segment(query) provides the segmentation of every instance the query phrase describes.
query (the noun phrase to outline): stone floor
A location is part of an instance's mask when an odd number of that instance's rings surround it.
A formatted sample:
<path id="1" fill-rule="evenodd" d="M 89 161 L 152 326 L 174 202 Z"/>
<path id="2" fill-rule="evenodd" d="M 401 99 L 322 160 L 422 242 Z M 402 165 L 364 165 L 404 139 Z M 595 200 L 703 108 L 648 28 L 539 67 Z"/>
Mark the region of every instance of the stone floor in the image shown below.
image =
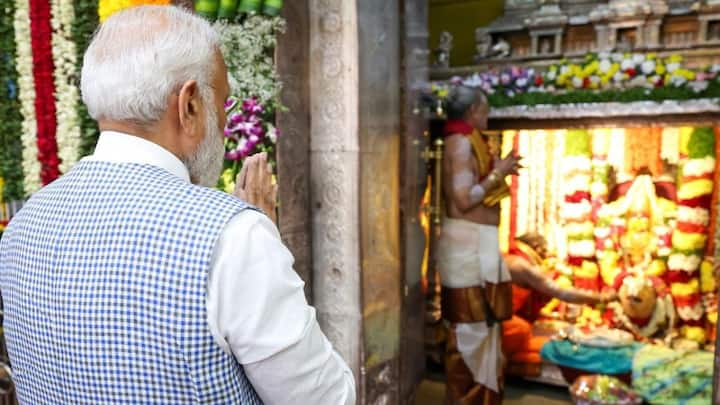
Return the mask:
<path id="1" fill-rule="evenodd" d="M 506 382 L 506 389 L 505 398 L 502 404 L 517 405 L 544 404 L 551 405 L 566 405 L 571 403 L 567 388 L 557 387 L 520 380 L 510 380 Z M 445 389 L 444 382 L 436 380 L 425 379 L 420 386 L 416 398 L 415 405 L 439 405 L 443 404 Z"/>

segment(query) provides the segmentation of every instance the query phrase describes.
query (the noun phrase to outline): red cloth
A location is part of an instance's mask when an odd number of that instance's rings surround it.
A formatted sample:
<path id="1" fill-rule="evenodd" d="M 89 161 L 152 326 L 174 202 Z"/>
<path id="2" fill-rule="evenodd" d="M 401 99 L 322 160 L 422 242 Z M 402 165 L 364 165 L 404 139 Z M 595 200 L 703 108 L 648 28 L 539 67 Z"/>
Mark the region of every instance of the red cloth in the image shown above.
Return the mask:
<path id="1" fill-rule="evenodd" d="M 677 204 L 693 208 L 709 208 L 711 204 L 712 198 L 712 193 L 706 195 L 691 199 L 683 200 L 679 200 Z"/>
<path id="2" fill-rule="evenodd" d="M 665 181 L 659 181 L 655 183 L 655 192 L 658 197 L 667 199 L 672 201 L 676 201 L 677 197 L 677 190 L 676 186 L 673 182 Z"/>
<path id="3" fill-rule="evenodd" d="M 456 134 L 469 135 L 474 132 L 474 128 L 470 124 L 463 120 L 449 120 L 445 122 L 444 132 L 444 136 L 447 137 Z"/>
<path id="4" fill-rule="evenodd" d="M 566 195 L 565 197 L 565 201 L 569 203 L 579 203 L 586 200 L 590 200 L 591 196 L 592 195 L 588 192 L 580 191 L 576 191 L 576 192 L 570 195 Z"/>

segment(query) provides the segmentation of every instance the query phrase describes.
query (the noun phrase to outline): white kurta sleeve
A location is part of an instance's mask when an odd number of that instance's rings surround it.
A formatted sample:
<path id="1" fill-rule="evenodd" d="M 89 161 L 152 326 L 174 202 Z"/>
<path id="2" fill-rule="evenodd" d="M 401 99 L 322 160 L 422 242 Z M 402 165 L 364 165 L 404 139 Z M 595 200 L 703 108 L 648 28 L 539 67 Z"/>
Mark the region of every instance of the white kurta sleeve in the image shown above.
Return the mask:
<path id="1" fill-rule="evenodd" d="M 242 364 L 251 383 L 265 404 L 355 404 L 355 387 L 353 375 L 346 364 L 334 350 L 317 323 L 314 309 L 308 305 L 303 292 L 304 284 L 292 268 L 294 261 L 292 255 L 282 243 L 276 227 L 267 217 L 249 209 L 239 214 L 229 221 L 216 244 L 208 280 L 208 320 L 211 331 L 219 345 Z"/>

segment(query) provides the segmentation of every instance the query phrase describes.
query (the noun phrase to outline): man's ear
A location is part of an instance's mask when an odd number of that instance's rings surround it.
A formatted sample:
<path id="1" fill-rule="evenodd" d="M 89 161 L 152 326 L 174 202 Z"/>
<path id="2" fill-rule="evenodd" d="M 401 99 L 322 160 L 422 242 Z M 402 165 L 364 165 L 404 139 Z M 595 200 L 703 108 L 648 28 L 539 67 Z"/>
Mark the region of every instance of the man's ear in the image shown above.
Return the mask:
<path id="1" fill-rule="evenodd" d="M 181 129 L 187 132 L 194 133 L 199 124 L 200 120 L 201 102 L 198 85 L 196 81 L 192 80 L 183 84 L 179 92 L 178 99 L 178 107 L 179 121 Z"/>

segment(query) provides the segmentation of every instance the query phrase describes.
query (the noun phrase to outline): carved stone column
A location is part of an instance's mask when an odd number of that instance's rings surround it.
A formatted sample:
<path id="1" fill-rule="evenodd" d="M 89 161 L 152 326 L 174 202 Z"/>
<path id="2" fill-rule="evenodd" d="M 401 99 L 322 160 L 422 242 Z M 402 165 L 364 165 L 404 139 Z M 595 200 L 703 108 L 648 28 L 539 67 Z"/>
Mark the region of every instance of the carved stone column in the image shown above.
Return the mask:
<path id="1" fill-rule="evenodd" d="M 313 296 L 321 326 L 335 347 L 348 363 L 358 379 L 360 370 L 361 329 L 359 235 L 359 185 L 358 102 L 358 34 L 356 2 L 344 0 L 309 0 L 310 54 L 310 110 L 311 118 L 310 153 L 311 179 L 310 183 L 311 213 L 313 229 Z"/>
<path id="2" fill-rule="evenodd" d="M 294 268 L 305 283 L 306 297 L 311 304 L 313 300 L 312 287 L 313 281 L 311 224 L 310 177 L 310 129 L 309 48 L 310 44 L 309 9 L 307 0 L 286 2 L 282 12 L 283 17 L 288 21 L 287 30 L 284 35 L 279 36 L 276 57 L 278 73 L 283 84 L 282 103 L 288 110 L 277 113 L 277 123 L 282 132 L 278 142 L 279 219 L 279 228 L 284 242 L 293 254 L 295 261 Z"/>

